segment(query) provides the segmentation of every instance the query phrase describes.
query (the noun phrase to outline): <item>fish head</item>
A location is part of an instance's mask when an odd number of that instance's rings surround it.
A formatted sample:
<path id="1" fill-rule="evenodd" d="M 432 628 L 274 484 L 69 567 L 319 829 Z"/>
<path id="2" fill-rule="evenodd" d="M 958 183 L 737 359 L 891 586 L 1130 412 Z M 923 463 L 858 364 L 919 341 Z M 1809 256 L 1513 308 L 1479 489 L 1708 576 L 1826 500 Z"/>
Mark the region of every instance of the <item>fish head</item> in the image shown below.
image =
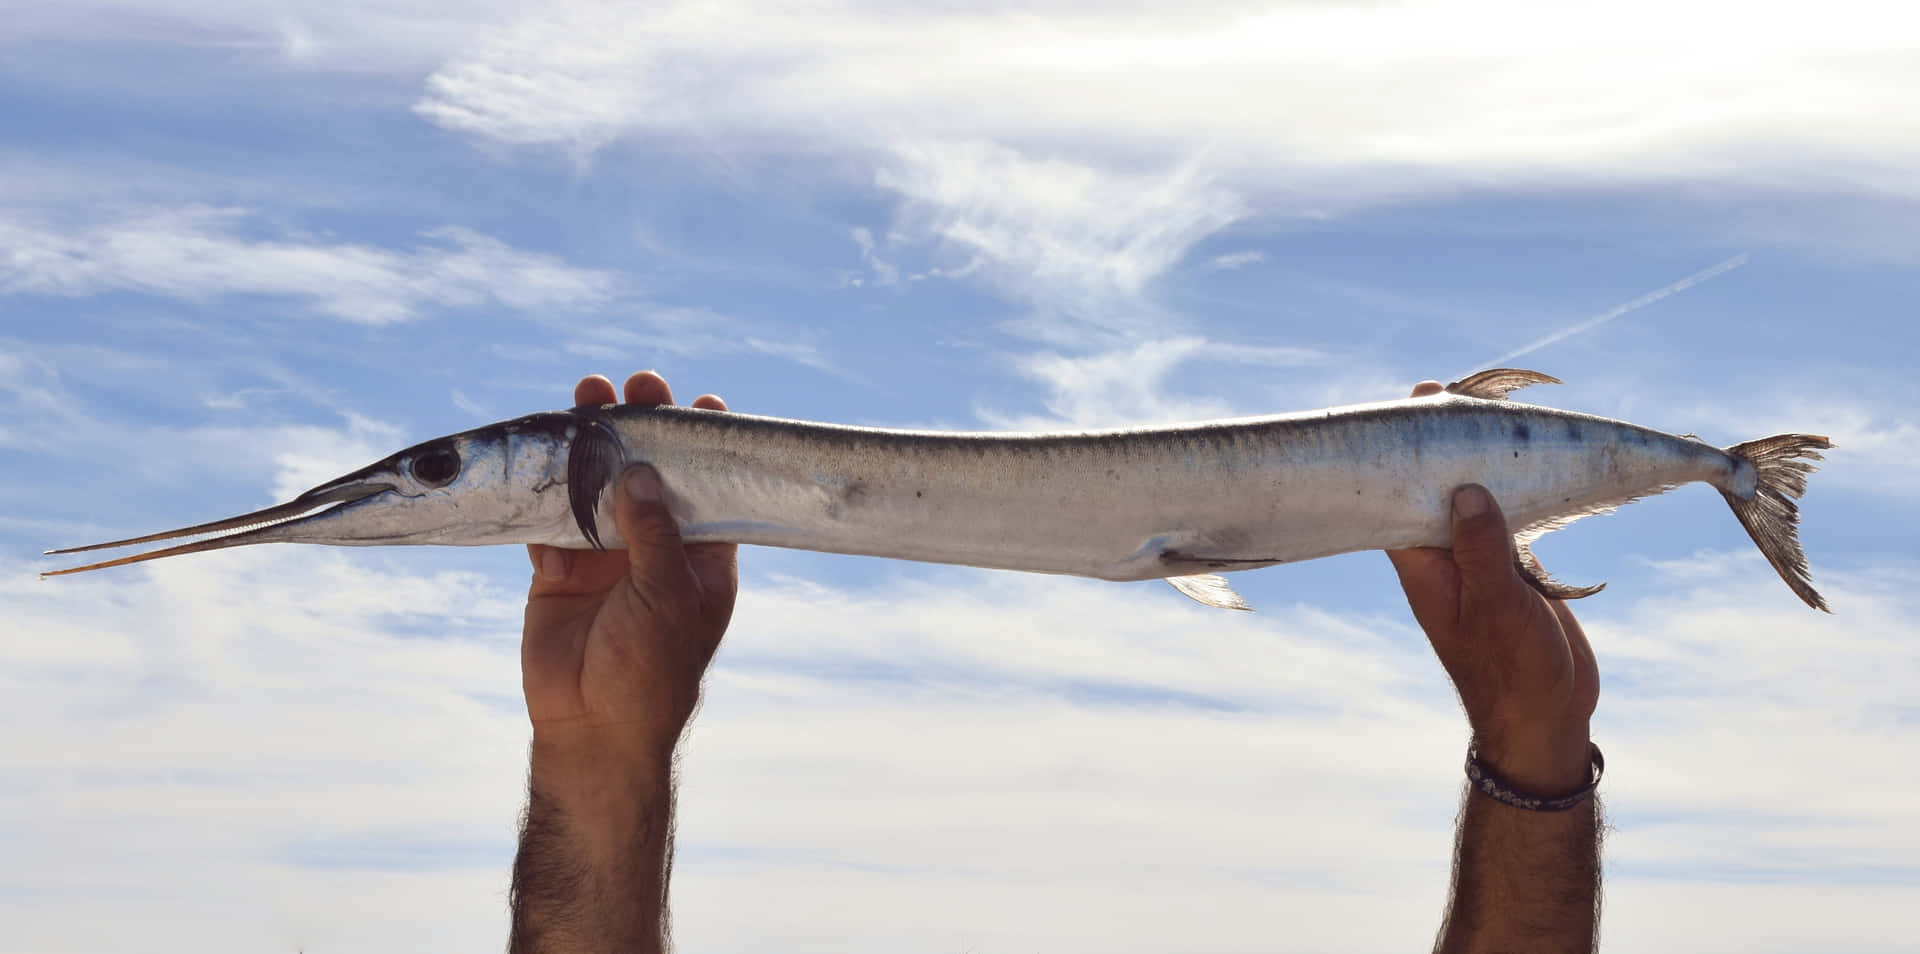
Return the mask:
<path id="1" fill-rule="evenodd" d="M 290 503 L 342 501 L 339 506 L 279 526 L 286 541 L 348 545 L 396 545 L 419 544 L 480 545 L 544 541 L 563 534 L 572 525 L 567 488 L 568 452 L 581 424 L 573 411 L 531 415 L 423 442 L 308 491 Z"/>
<path id="2" fill-rule="evenodd" d="M 282 504 L 220 520 L 107 543 L 46 551 L 50 554 L 73 553 L 209 534 L 220 535 L 131 556 L 42 574 L 49 577 L 170 556 L 259 543 L 284 542 L 361 546 L 420 544 L 467 545 L 543 542 L 580 546 L 587 543 L 569 489 L 569 463 L 580 433 L 609 433 L 590 407 L 531 415 L 423 442 L 318 486 Z M 609 438 L 598 435 L 591 443 L 602 446 Z"/>

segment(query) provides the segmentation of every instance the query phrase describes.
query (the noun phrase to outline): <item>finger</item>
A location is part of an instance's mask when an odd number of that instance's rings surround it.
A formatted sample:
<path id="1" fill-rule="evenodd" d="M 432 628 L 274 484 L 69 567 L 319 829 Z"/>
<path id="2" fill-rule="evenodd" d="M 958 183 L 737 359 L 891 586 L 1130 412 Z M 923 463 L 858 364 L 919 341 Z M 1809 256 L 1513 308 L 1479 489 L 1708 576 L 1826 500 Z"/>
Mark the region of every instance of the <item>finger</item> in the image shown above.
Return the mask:
<path id="1" fill-rule="evenodd" d="M 564 583 L 570 575 L 573 563 L 571 552 L 562 548 L 540 544 L 530 544 L 527 548 L 537 581 L 549 583 Z"/>
<path id="2" fill-rule="evenodd" d="M 574 390 L 574 406 L 582 406 L 598 405 L 614 403 L 616 396 L 612 382 L 606 376 L 594 374 L 583 378 L 577 384 Z"/>
<path id="3" fill-rule="evenodd" d="M 1445 631 L 1458 616 L 1459 575 L 1450 551 L 1434 548 L 1412 548 L 1387 551 L 1416 621 L 1428 632 Z"/>
<path id="4" fill-rule="evenodd" d="M 673 396 L 670 387 L 663 377 L 656 372 L 650 370 L 635 373 L 626 380 L 624 387 L 625 399 L 627 403 L 646 406 L 669 405 L 673 403 Z"/>
<path id="5" fill-rule="evenodd" d="M 1567 601 L 1558 599 L 1548 599 L 1548 603 L 1565 631 L 1571 634 L 1578 632 L 1584 635 L 1583 630 Z"/>
<path id="6" fill-rule="evenodd" d="M 1456 572 L 1450 552 L 1439 548 L 1418 547 L 1400 550 L 1385 551 L 1403 586 L 1411 591 L 1417 588 L 1424 591 L 1435 583 L 1448 583 Z"/>
<path id="7" fill-rule="evenodd" d="M 714 543 L 686 546 L 686 555 L 692 572 L 698 583 L 706 609 L 716 614 L 720 626 L 709 629 L 717 640 L 730 618 L 738 586 L 737 545 Z"/>
<path id="8" fill-rule="evenodd" d="M 1468 484 L 1456 489 L 1452 499 L 1452 554 L 1459 573 L 1462 602 L 1510 599 L 1516 587 L 1524 587 L 1514 567 L 1514 554 L 1511 538 L 1504 516 L 1489 492 L 1479 484 Z"/>
<path id="9" fill-rule="evenodd" d="M 1440 382 L 1429 379 L 1418 383 L 1413 389 L 1411 396 L 1416 398 L 1438 394 L 1444 392 L 1444 387 Z"/>
<path id="10" fill-rule="evenodd" d="M 628 468 L 621 478 L 621 491 L 616 502 L 616 519 L 627 548 L 628 576 L 643 595 L 684 594 L 697 583 L 677 524 L 664 502 L 664 489 L 658 474 L 652 467 L 642 464 Z M 654 606 L 664 605 L 658 600 L 648 600 Z"/>
<path id="11" fill-rule="evenodd" d="M 529 588 L 528 599 L 536 601 L 546 597 L 601 594 L 627 574 L 627 559 L 621 551 L 607 551 L 577 550 L 539 545 L 529 545 L 529 556 L 534 561 L 535 571 Z M 559 554 L 566 562 L 564 576 L 552 576 L 542 562 L 547 558 L 542 551 Z"/>
<path id="12" fill-rule="evenodd" d="M 725 401 L 717 395 L 706 394 L 696 398 L 690 406 L 712 410 L 725 411 L 729 408 Z"/>

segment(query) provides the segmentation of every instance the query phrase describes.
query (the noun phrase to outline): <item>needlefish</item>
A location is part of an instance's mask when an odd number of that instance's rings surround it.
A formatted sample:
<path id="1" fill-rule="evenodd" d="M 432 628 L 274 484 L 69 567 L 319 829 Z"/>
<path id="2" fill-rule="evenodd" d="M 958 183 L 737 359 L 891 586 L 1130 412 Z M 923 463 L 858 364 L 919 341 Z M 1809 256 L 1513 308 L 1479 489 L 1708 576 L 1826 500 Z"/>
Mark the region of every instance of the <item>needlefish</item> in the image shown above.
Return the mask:
<path id="1" fill-rule="evenodd" d="M 729 542 L 1127 581 L 1162 578 L 1196 601 L 1224 608 L 1248 608 L 1220 574 L 1369 549 L 1447 546 L 1451 493 L 1470 481 L 1488 487 L 1514 528 L 1516 566 L 1539 591 L 1557 598 L 1585 597 L 1605 586 L 1572 586 L 1550 578 L 1530 550 L 1536 538 L 1582 517 L 1697 481 L 1715 488 L 1791 591 L 1811 607 L 1825 610 L 1798 539 L 1798 505 L 1826 437 L 1787 433 L 1725 447 L 1616 420 L 1507 400 L 1511 390 L 1558 379 L 1531 370 L 1495 369 L 1471 375 L 1431 396 L 1177 426 L 1062 433 L 961 433 L 846 426 L 674 406 L 604 405 L 532 414 L 417 444 L 268 509 L 184 528 L 50 553 L 73 553 L 195 536 L 203 539 L 43 575 L 60 575 L 243 545 L 283 542 L 357 546 L 539 543 L 579 549 L 623 546 L 612 518 L 612 490 L 627 465 L 649 463 L 661 477 L 666 505 L 687 542 Z"/>

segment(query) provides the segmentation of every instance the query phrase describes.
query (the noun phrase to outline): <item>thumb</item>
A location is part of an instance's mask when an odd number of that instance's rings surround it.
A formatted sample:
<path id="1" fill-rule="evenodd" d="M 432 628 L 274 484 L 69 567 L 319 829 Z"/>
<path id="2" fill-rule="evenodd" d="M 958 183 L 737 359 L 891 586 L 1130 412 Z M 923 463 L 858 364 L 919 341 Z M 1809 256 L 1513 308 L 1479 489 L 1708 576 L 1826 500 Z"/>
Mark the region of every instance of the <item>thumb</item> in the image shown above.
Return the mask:
<path id="1" fill-rule="evenodd" d="M 1456 490 L 1452 499 L 1452 553 L 1458 570 L 1463 604 L 1498 597 L 1517 586 L 1523 586 L 1514 569 L 1514 554 L 1511 537 L 1502 511 L 1485 488 L 1477 484 L 1466 484 Z"/>
<path id="2" fill-rule="evenodd" d="M 641 463 L 626 470 L 619 484 L 621 491 L 615 500 L 615 519 L 627 549 L 630 580 L 644 592 L 687 592 L 693 583 L 692 569 L 683 545 L 678 525 L 666 506 L 663 487 L 657 471 Z"/>

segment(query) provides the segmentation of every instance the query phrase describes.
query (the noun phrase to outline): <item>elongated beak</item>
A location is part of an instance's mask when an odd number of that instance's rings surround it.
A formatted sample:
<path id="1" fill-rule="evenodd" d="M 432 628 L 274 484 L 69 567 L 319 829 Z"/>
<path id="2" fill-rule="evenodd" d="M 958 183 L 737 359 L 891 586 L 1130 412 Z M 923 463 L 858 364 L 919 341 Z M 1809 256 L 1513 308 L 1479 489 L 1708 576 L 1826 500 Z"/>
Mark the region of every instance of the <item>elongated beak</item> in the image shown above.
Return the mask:
<path id="1" fill-rule="evenodd" d="M 363 471 L 317 487 L 289 502 L 229 518 L 163 532 L 97 544 L 44 551 L 49 555 L 86 552 L 207 534 L 222 535 L 152 551 L 71 568 L 42 572 L 43 578 L 131 564 L 159 558 L 269 542 L 377 542 L 378 537 L 365 532 L 369 507 L 379 511 L 395 485 Z"/>

